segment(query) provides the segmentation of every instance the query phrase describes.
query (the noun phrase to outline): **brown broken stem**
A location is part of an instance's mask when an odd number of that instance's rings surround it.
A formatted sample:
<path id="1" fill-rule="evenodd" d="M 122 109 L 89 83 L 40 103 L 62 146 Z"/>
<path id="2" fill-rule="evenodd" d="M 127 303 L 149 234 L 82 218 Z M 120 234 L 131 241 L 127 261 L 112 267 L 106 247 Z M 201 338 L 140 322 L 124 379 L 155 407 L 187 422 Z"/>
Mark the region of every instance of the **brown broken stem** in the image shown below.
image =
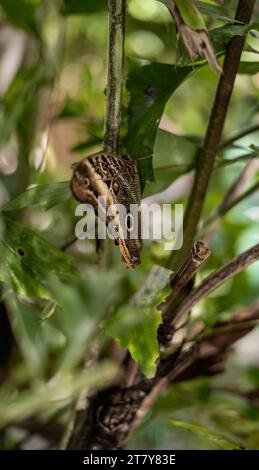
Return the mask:
<path id="1" fill-rule="evenodd" d="M 156 380 L 153 387 L 143 400 L 132 423 L 129 434 L 123 443 L 125 443 L 140 424 L 152 406 L 155 401 L 170 384 L 191 379 L 201 375 L 212 375 L 222 371 L 222 362 L 226 353 L 233 343 L 252 330 L 259 320 L 259 303 L 255 302 L 240 311 L 227 321 L 215 325 L 209 334 L 201 338 L 190 347 L 187 352 L 182 351 L 175 362 L 171 361 L 172 363 L 171 370 L 169 362 L 169 371 L 166 376 Z M 221 327 L 221 334 L 219 332 Z"/>
<path id="2" fill-rule="evenodd" d="M 199 376 L 216 374 L 223 370 L 225 355 L 232 343 L 243 336 L 253 328 L 259 317 L 258 305 L 244 314 L 236 315 L 226 322 L 222 322 L 215 325 L 212 331 L 199 337 L 194 341 L 187 338 L 186 347 L 181 349 L 177 354 L 158 364 L 156 377 L 150 380 L 144 379 L 142 375 L 137 373 L 137 380 L 128 387 L 121 386 L 126 382 L 126 375 L 121 376 L 119 381 L 112 387 L 89 398 L 88 407 L 83 409 L 81 413 L 81 429 L 76 440 L 74 438 L 71 448 L 76 449 L 101 449 L 106 450 L 119 448 L 125 444 L 152 405 L 155 400 L 170 383 L 186 380 Z M 215 288 L 259 258 L 259 244 L 236 258 L 205 280 L 194 292 L 195 301 L 199 301 L 208 292 Z M 192 293 L 187 300 L 191 298 L 192 302 L 187 305 L 185 301 L 185 310 L 189 310 L 194 304 Z M 121 374 L 128 374 L 127 367 Z"/>
<path id="3" fill-rule="evenodd" d="M 182 16 L 182 15 L 176 1 L 172 0 L 159 0 L 167 6 L 172 17 L 175 23 L 177 29 L 187 50 L 191 60 L 195 60 L 199 56 L 201 56 L 208 60 L 209 65 L 211 69 L 219 73 L 223 72 L 220 65 L 218 62 L 217 57 L 208 33 L 205 28 L 198 28 L 194 29 L 187 24 Z M 199 12 L 196 8 L 195 2 L 192 3 L 193 12 L 198 18 Z"/>
<path id="4" fill-rule="evenodd" d="M 169 295 L 157 308 L 162 311 L 162 316 L 164 321 L 166 321 L 170 315 L 171 310 L 174 303 L 178 295 L 193 277 L 196 271 L 207 259 L 211 255 L 210 251 L 201 239 L 195 242 L 189 255 L 183 264 L 172 278 L 171 283 L 172 292 Z"/>
<path id="5" fill-rule="evenodd" d="M 178 327 L 180 326 L 181 320 L 185 313 L 190 311 L 198 302 L 215 290 L 230 279 L 255 262 L 259 260 L 259 243 L 248 250 L 244 252 L 232 260 L 203 280 L 201 284 L 195 289 L 191 293 L 181 304 L 174 313 L 173 324 Z"/>
<path id="6" fill-rule="evenodd" d="M 165 387 L 172 381 L 186 380 L 201 375 L 216 373 L 222 370 L 223 356 L 233 342 L 247 332 L 247 327 L 244 331 L 226 332 L 222 335 L 212 335 L 193 343 L 189 349 L 181 349 L 176 360 L 168 359 L 165 370 L 158 366 L 157 374 L 164 370 L 164 375 L 158 375 L 152 380 L 147 380 L 140 373 L 135 375 L 135 369 L 130 380 L 130 387 L 120 385 L 127 383 L 126 379 L 127 369 L 121 371 L 120 380 L 110 388 L 89 397 L 88 406 L 84 405 L 78 416 L 80 428 L 78 434 L 68 448 L 87 449 L 115 449 L 121 447 L 128 439 L 144 415 L 150 408 L 153 402 Z M 225 117 L 245 39 L 241 37 L 235 37 L 230 43 L 226 56 L 224 68 L 224 75 L 220 81 L 216 98 L 213 108 L 202 155 L 198 168 L 193 192 L 190 198 L 186 219 L 187 224 L 185 230 L 187 237 L 183 252 L 177 262 L 177 267 L 186 258 L 192 247 L 197 227 L 218 148 L 218 143 L 221 137 Z M 189 311 L 195 303 L 253 262 L 259 259 L 259 245 L 256 246 L 236 258 L 203 281 L 180 305 L 178 309 L 178 318 L 181 319 L 181 312 Z M 239 0 L 236 18 L 246 23 L 250 21 L 254 0 Z"/>

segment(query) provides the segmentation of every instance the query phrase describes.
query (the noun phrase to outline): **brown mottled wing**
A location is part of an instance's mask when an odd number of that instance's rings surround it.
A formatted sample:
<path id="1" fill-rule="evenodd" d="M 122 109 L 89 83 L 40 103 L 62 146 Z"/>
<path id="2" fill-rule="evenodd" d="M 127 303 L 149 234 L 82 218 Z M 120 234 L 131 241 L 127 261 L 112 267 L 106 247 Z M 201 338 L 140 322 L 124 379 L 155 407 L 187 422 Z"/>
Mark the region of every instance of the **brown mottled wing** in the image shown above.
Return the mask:
<path id="1" fill-rule="evenodd" d="M 98 197 L 103 196 L 106 202 L 106 207 L 115 204 L 123 204 L 127 211 L 130 212 L 130 205 L 135 204 L 140 205 L 141 199 L 140 185 L 138 173 L 135 163 L 128 154 L 121 157 L 104 152 L 99 152 L 91 155 L 80 162 L 75 171 L 71 183 L 71 189 L 76 199 L 82 202 L 87 203 L 92 205 L 97 213 L 98 207 Z M 141 240 L 140 213 L 139 216 L 139 235 L 138 240 L 131 240 L 128 232 L 127 241 L 120 240 L 120 248 L 123 256 L 128 258 L 128 265 L 132 268 L 131 264 L 138 264 L 140 249 L 141 251 Z M 132 255 L 133 263 L 129 259 Z"/>

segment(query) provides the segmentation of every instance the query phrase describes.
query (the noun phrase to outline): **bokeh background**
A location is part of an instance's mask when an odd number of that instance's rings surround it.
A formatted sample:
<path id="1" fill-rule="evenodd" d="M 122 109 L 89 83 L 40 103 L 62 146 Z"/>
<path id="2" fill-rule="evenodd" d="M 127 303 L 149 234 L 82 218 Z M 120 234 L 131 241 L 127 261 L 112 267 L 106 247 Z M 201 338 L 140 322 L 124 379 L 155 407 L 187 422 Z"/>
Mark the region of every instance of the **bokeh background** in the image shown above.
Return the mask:
<path id="1" fill-rule="evenodd" d="M 26 227 L 29 232 L 7 223 L 2 212 L 1 219 L 0 267 L 5 275 L 1 275 L 0 334 L 0 446 L 6 449 L 52 448 L 56 446 L 70 417 L 75 396 L 87 387 L 102 387 L 112 379 L 116 370 L 112 360 L 95 367 L 86 375 L 82 367 L 87 350 L 91 347 L 100 319 L 106 312 L 127 304 L 154 264 L 165 265 L 167 255 L 162 242 L 144 243 L 141 268 L 133 273 L 125 269 L 116 250 L 110 250 L 108 264 L 97 260 L 94 241 L 73 241 L 75 203 L 66 188 L 72 173 L 71 165 L 102 146 L 104 121 L 107 56 L 107 2 L 99 0 L 94 2 L 33 0 L 0 0 L 0 206 L 3 207 L 33 185 L 63 183 L 51 198 L 48 190 L 47 201 L 32 201 L 11 212 L 12 219 Z M 213 378 L 201 378 L 172 387 L 157 402 L 129 444 L 129 448 L 217 449 L 235 445 L 253 449 L 259 449 L 259 358 L 259 332 L 257 328 L 236 344 L 227 362 L 225 372 Z M 197 148 L 205 132 L 218 78 L 208 66 L 204 66 L 179 86 L 166 105 L 159 128 L 172 133 L 170 137 L 162 131 L 157 134 L 153 159 L 155 180 L 146 182 L 143 198 L 166 188 L 178 176 L 193 169 Z M 154 0 L 129 0 L 127 6 L 126 41 L 125 48 L 127 57 L 148 61 L 173 64 L 179 60 L 179 43 L 173 22 L 165 6 Z M 212 257 L 197 277 L 197 282 L 237 254 L 259 242 L 259 195 L 258 190 L 226 214 L 211 239 Z M 255 64 L 251 71 L 238 74 L 224 131 L 224 140 L 248 126 L 259 124 L 259 74 L 255 73 L 259 48 L 258 32 L 248 35 L 246 50 L 241 58 Z M 192 315 L 201 316 L 209 324 L 221 315 L 226 317 L 259 297 L 259 262 L 198 304 Z M 255 132 L 236 141 L 219 154 L 206 202 L 204 220 L 213 211 L 251 156 L 258 157 L 259 133 Z M 16 273 L 6 280 L 5 251 L 9 236 L 17 248 L 23 235 L 26 239 L 23 263 L 32 264 L 32 272 Z M 198 2 L 203 12 L 211 5 L 221 9 L 221 14 L 206 14 L 204 18 L 209 29 L 220 27 L 233 17 L 237 2 L 230 0 L 219 6 L 213 2 Z M 80 281 L 74 279 L 75 274 L 66 255 L 72 257 L 80 274 Z M 101 332 L 103 347 L 110 351 L 109 335 Z M 30 229 L 49 242 L 32 241 Z M 51 280 L 51 289 L 41 282 L 44 277 Z M 255 8 L 254 22 L 259 21 L 258 3 Z M 250 183 L 255 182 L 259 174 L 258 169 Z M 247 391 L 254 391 L 253 399 L 248 398 Z M 56 252 L 52 244 L 62 249 Z"/>

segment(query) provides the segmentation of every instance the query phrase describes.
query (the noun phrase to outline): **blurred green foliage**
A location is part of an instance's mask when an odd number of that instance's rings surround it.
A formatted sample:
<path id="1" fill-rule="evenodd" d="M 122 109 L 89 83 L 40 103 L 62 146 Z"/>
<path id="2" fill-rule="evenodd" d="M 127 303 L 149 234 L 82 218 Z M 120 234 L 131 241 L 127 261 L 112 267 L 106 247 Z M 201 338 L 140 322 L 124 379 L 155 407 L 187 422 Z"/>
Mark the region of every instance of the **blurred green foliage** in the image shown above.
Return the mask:
<path id="1" fill-rule="evenodd" d="M 109 339 L 111 335 L 123 346 L 127 346 L 149 377 L 153 373 L 157 354 L 156 329 L 161 317 L 156 307 L 166 292 L 153 272 L 159 270 L 168 276 L 162 242 L 144 243 L 141 267 L 134 272 L 128 272 L 120 262 L 118 250 L 110 249 L 105 263 L 98 263 L 93 240 L 74 242 L 75 206 L 69 188 L 72 164 L 102 146 L 105 105 L 107 25 L 107 2 L 86 0 L 0 0 L 1 38 L 0 70 L 0 83 L 3 77 L 3 63 L 10 68 L 9 82 L 0 92 L 0 275 L 1 282 L 0 342 L 7 347 L 0 349 L 0 400 L 1 444 L 2 448 L 19 447 L 11 438 L 9 425 L 23 426 L 25 420 L 33 418 L 40 423 L 60 423 L 63 428 L 69 419 L 74 401 L 82 390 L 104 388 L 113 378 L 117 368 L 113 362 L 102 362 L 85 372 L 81 368 L 98 340 L 109 356 Z M 129 0 L 127 5 L 126 50 L 127 58 L 121 134 L 121 149 L 129 151 L 137 160 L 145 188 L 143 197 L 164 189 L 178 176 L 196 168 L 218 78 L 201 59 L 191 63 L 177 35 L 167 8 L 155 0 Z M 233 353 L 224 374 L 213 379 L 203 378 L 170 388 L 158 401 L 128 446 L 138 448 L 234 448 L 238 446 L 259 449 L 258 401 L 251 402 L 243 392 L 259 389 L 258 357 L 246 358 L 242 364 Z M 212 257 L 197 277 L 197 281 L 235 255 L 258 241 L 258 191 L 226 214 L 211 243 Z M 258 32 L 248 35 L 224 131 L 224 139 L 258 122 L 259 69 L 258 54 Z M 194 308 L 193 315 L 203 317 L 208 324 L 213 324 L 221 313 L 229 314 L 258 297 L 259 267 L 257 263 Z M 208 217 L 245 165 L 247 158 L 259 144 L 259 134 L 254 132 L 234 142 L 219 153 L 206 201 L 204 220 Z M 212 2 L 197 2 L 220 59 L 230 38 L 249 29 L 232 21 L 237 1 L 231 0 L 222 5 Z M 18 32 L 25 40 L 21 52 L 7 49 Z M 251 29 L 258 31 L 259 13 L 257 4 Z M 143 300 L 143 288 L 149 292 Z"/>

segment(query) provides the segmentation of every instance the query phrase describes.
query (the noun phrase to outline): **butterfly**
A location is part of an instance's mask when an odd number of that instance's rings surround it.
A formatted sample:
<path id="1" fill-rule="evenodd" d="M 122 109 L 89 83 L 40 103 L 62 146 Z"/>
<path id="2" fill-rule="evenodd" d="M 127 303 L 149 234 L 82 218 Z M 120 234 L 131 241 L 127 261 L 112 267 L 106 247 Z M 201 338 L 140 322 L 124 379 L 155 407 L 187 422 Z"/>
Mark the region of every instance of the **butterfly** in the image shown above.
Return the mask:
<path id="1" fill-rule="evenodd" d="M 126 263 L 127 267 L 134 269 L 140 262 L 140 254 L 142 246 L 141 233 L 141 220 L 140 211 L 137 212 L 137 217 L 130 212 L 133 204 L 138 208 L 140 206 L 141 198 L 140 182 L 137 168 L 133 159 L 128 155 L 118 156 L 107 152 L 101 151 L 84 158 L 77 166 L 74 172 L 71 182 L 71 189 L 75 198 L 81 202 L 93 205 L 96 214 L 104 220 L 107 224 L 112 223 L 114 228 L 115 236 L 115 242 L 119 247 L 123 261 Z M 134 225 L 137 229 L 134 233 L 134 237 L 130 236 Z M 118 208 L 122 206 L 124 209 L 123 214 Z M 100 205 L 100 198 L 105 203 Z"/>

